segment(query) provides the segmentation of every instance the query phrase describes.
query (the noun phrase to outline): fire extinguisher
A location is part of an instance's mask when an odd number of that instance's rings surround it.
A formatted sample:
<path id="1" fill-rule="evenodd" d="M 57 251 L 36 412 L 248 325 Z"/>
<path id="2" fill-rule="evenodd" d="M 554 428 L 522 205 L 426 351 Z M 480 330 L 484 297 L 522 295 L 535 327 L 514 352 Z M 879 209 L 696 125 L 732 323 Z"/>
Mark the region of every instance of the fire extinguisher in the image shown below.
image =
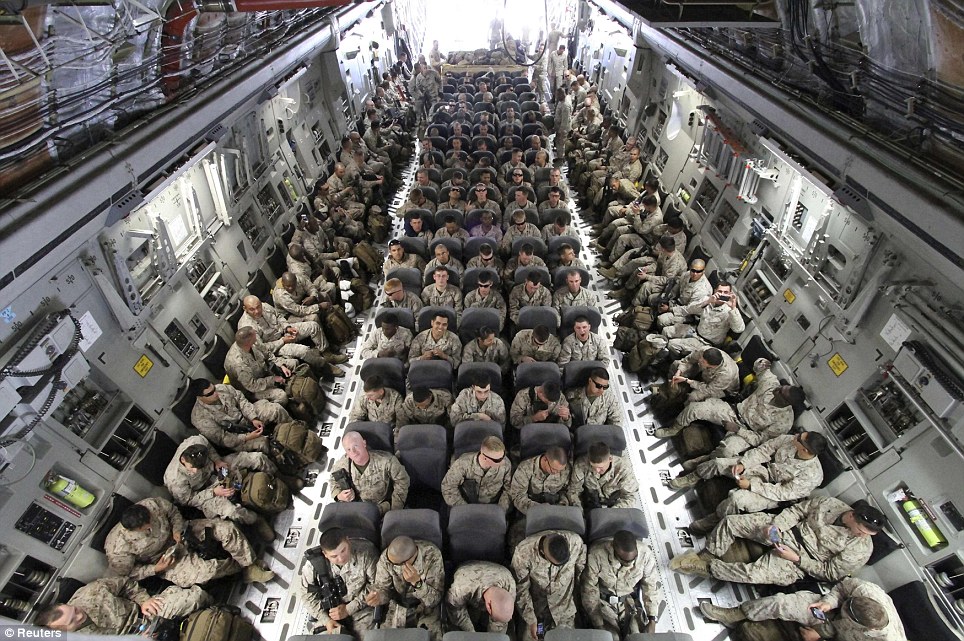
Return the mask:
<path id="1" fill-rule="evenodd" d="M 929 548 L 934 551 L 942 549 L 948 546 L 948 541 L 936 524 L 923 503 L 910 492 L 906 492 L 906 499 L 900 504 L 909 521 L 914 527 L 918 535 Z"/>

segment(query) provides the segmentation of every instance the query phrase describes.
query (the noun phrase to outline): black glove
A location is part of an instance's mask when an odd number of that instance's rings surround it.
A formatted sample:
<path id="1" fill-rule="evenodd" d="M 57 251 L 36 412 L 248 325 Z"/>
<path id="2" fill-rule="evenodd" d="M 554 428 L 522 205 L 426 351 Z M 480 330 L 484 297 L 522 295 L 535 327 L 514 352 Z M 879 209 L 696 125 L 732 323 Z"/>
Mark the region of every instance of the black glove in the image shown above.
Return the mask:
<path id="1" fill-rule="evenodd" d="M 459 488 L 462 496 L 468 504 L 475 504 L 479 503 L 479 486 L 477 481 L 473 479 L 465 479 Z"/>
<path id="2" fill-rule="evenodd" d="M 610 495 L 604 502 L 607 507 L 613 507 L 619 502 L 625 498 L 626 494 L 623 490 L 618 490 Z"/>

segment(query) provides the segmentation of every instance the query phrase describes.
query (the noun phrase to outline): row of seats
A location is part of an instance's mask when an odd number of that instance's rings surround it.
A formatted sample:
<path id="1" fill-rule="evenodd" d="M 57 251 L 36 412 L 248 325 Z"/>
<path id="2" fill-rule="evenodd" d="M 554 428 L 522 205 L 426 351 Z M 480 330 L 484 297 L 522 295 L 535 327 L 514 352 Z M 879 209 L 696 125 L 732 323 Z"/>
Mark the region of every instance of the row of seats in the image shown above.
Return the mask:
<path id="1" fill-rule="evenodd" d="M 399 326 L 404 327 L 416 333 L 430 328 L 432 319 L 439 314 L 443 314 L 448 318 L 450 331 L 456 332 L 464 345 L 476 338 L 479 328 L 486 327 L 495 329 L 499 327 L 499 312 L 491 308 L 469 308 L 464 310 L 459 317 L 453 308 L 434 306 L 426 306 L 421 308 L 416 316 L 410 309 L 402 308 L 383 309 L 376 314 L 375 326 L 380 326 L 381 321 L 386 313 L 394 313 L 397 317 Z M 601 322 L 601 315 L 597 308 L 584 306 L 563 307 L 561 316 L 553 306 L 528 306 L 520 309 L 518 322 L 514 326 L 515 330 L 524 329 L 532 329 L 540 325 L 545 326 L 562 341 L 573 332 L 573 326 L 577 318 L 584 317 L 589 321 L 592 332 L 597 333 Z M 406 289 L 415 292 L 420 290 L 419 286 L 402 281 Z M 465 293 L 471 292 L 474 288 L 463 289 Z M 544 270 L 532 269 L 541 274 Z"/>

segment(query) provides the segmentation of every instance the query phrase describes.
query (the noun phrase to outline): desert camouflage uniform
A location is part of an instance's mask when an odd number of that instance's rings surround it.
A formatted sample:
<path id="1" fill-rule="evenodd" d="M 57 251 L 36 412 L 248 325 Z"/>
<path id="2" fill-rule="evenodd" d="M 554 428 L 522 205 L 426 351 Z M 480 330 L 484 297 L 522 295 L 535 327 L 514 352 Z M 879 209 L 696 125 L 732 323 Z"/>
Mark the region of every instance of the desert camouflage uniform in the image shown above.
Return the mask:
<path id="1" fill-rule="evenodd" d="M 541 346 L 534 343 L 532 336 L 534 329 L 525 329 L 517 332 L 514 337 L 510 349 L 510 357 L 513 363 L 519 364 L 524 357 L 530 357 L 540 362 L 556 362 L 561 352 L 561 345 L 557 337 L 551 333 L 545 343 Z"/>
<path id="2" fill-rule="evenodd" d="M 662 599 L 657 568 L 656 556 L 647 541 L 637 540 L 637 557 L 631 564 L 625 565 L 615 556 L 611 539 L 593 542 L 589 549 L 581 584 L 581 601 L 593 627 L 611 632 L 617 641 L 621 635 L 620 622 L 628 619 L 628 625 L 623 629 L 629 634 L 643 632 L 639 627 L 640 618 L 645 620 L 647 616 L 635 617 L 631 609 L 626 607 L 626 599 L 632 599 L 635 608 L 641 605 L 646 614 L 655 617 Z M 640 583 L 642 588 L 642 604 L 633 598 Z M 608 598 L 612 594 L 621 600 L 617 605 L 610 604 Z"/>
<path id="3" fill-rule="evenodd" d="M 655 264 L 655 275 L 641 284 L 638 291 L 633 300 L 634 305 L 651 305 L 656 302 L 656 298 L 666 284 L 683 274 L 688 272 L 688 266 L 686 260 L 680 252 L 675 250 L 669 253 L 660 252 Z M 631 280 L 636 280 L 635 276 L 630 276 Z"/>
<path id="4" fill-rule="evenodd" d="M 296 277 L 296 283 L 294 295 L 285 289 L 279 281 L 272 290 L 272 298 L 276 309 L 284 313 L 287 317 L 289 322 L 319 322 L 320 305 L 316 303 L 310 305 L 302 304 L 303 299 L 313 295 L 316 299 L 320 298 L 318 289 L 300 277 Z"/>
<path id="5" fill-rule="evenodd" d="M 580 341 L 574 333 L 566 337 L 562 343 L 561 351 L 558 363 L 562 366 L 572 361 L 601 361 L 604 367 L 609 365 L 608 347 L 598 334 L 591 331 L 588 338 L 585 342 Z"/>
<path id="6" fill-rule="evenodd" d="M 357 499 L 377 504 L 383 515 L 390 509 L 402 509 L 408 494 L 410 478 L 400 461 L 393 455 L 383 451 L 369 450 L 370 459 L 363 472 L 345 456 L 341 457 L 332 468 L 332 472 L 340 469 L 348 471 L 357 492 Z M 340 491 L 351 488 L 340 487 L 333 483 L 331 489 L 331 495 L 334 499 Z"/>
<path id="7" fill-rule="evenodd" d="M 443 498 L 449 506 L 464 505 L 469 504 L 460 490 L 466 480 L 474 481 L 478 487 L 478 504 L 491 504 L 497 502 L 506 512 L 511 505 L 510 488 L 512 473 L 511 465 L 506 458 L 505 463 L 485 470 L 478 463 L 479 452 L 468 452 L 458 457 L 450 466 L 443 479 L 441 487 Z"/>
<path id="8" fill-rule="evenodd" d="M 560 287 L 553 295 L 553 305 L 557 310 L 561 316 L 564 308 L 581 306 L 593 308 L 596 306 L 597 302 L 596 296 L 586 288 L 587 283 L 582 285 L 577 293 L 570 292 L 567 286 Z"/>
<path id="9" fill-rule="evenodd" d="M 126 577 L 99 578 L 80 588 L 67 603 L 80 608 L 87 614 L 87 619 L 83 626 L 75 631 L 76 635 L 94 634 L 99 635 L 117 635 L 138 634 L 138 626 L 150 620 L 141 614 L 140 605 L 152 597 L 133 579 Z M 197 585 L 187 589 L 171 585 L 156 596 L 164 602 L 158 615 L 163 618 L 182 618 L 212 602 L 211 597 Z"/>
<path id="10" fill-rule="evenodd" d="M 595 473 L 590 466 L 588 455 L 584 455 L 575 462 L 569 488 L 569 505 L 581 505 L 585 507 L 603 507 L 624 508 L 637 507 L 638 484 L 629 461 L 621 456 L 613 455 L 609 470 L 600 476 Z M 584 493 L 598 498 L 601 504 L 593 506 L 586 504 Z M 607 501 L 619 492 L 613 505 L 607 505 Z"/>
<path id="11" fill-rule="evenodd" d="M 546 631 L 557 628 L 574 628 L 576 612 L 575 595 L 578 583 L 586 566 L 587 550 L 582 538 L 573 532 L 557 530 L 538 532 L 524 539 L 515 549 L 511 564 L 517 580 L 517 604 L 519 613 L 527 625 L 543 623 Z M 540 554 L 539 547 L 540 539 L 550 533 L 561 534 L 569 542 L 570 560 L 560 567 L 553 566 Z"/>
<path id="12" fill-rule="evenodd" d="M 460 316 L 463 310 L 463 297 L 460 289 L 452 284 L 448 284 L 443 291 L 439 292 L 434 283 L 423 288 L 421 295 L 421 299 L 424 305 L 449 308 L 455 310 L 457 318 Z M 430 274 L 433 272 L 426 272 Z"/>
<path id="13" fill-rule="evenodd" d="M 454 270 L 461 277 L 464 273 L 464 265 L 454 257 L 450 256 L 448 263 L 441 263 L 438 258 L 433 258 L 428 262 L 423 274 L 429 277 L 433 274 L 435 269 L 440 266 Z"/>
<path id="14" fill-rule="evenodd" d="M 552 295 L 548 289 L 541 284 L 532 296 L 527 293 L 525 282 L 514 286 L 510 292 L 508 305 L 509 311 L 509 317 L 513 323 L 517 323 L 520 309 L 530 306 L 543 306 L 548 307 L 552 305 Z"/>
<path id="15" fill-rule="evenodd" d="M 686 308 L 688 314 L 699 315 L 699 321 L 695 329 L 692 325 L 680 324 L 667 326 L 662 329 L 662 335 L 670 340 L 670 345 L 683 349 L 696 350 L 701 346 L 707 344 L 718 346 L 722 344 L 731 330 L 737 334 L 745 330 L 745 322 L 738 308 L 731 308 L 725 303 L 717 306 L 711 305 L 703 306 L 703 301 L 696 301 Z"/>
<path id="16" fill-rule="evenodd" d="M 567 392 L 571 410 L 574 412 L 573 421 L 573 426 L 577 427 L 587 424 L 613 425 L 622 426 L 622 407 L 612 388 L 605 390 L 601 396 L 593 398 L 587 396 L 585 387 L 580 387 Z M 582 423 L 577 425 L 580 415 L 582 419 Z"/>
<path id="17" fill-rule="evenodd" d="M 475 415 L 481 413 L 488 415 L 490 420 L 495 421 L 504 426 L 506 422 L 506 414 L 504 402 L 500 396 L 491 392 L 487 398 L 480 403 L 476 397 L 474 389 L 470 386 L 462 390 L 458 395 L 449 412 L 450 422 L 454 426 L 463 421 L 476 420 Z"/>
<path id="18" fill-rule="evenodd" d="M 396 332 L 391 338 L 387 338 L 379 326 L 372 330 L 366 338 L 361 347 L 361 359 L 376 358 L 384 349 L 391 349 L 394 353 L 394 357 L 404 361 L 407 357 L 413 337 L 411 330 L 407 328 L 399 326 Z"/>
<path id="19" fill-rule="evenodd" d="M 485 362 L 489 362 L 497 364 L 505 376 L 508 373 L 511 365 L 509 354 L 509 350 L 503 338 L 497 336 L 495 341 L 492 346 L 483 349 L 479 344 L 478 340 L 473 339 L 466 344 L 462 353 L 462 363 Z"/>
<path id="20" fill-rule="evenodd" d="M 151 576 L 158 576 L 178 586 L 185 588 L 235 573 L 255 562 L 256 558 L 253 548 L 234 523 L 221 519 L 199 519 L 186 522 L 176 507 L 166 499 L 155 497 L 138 502 L 150 511 L 150 531 L 127 530 L 121 523 L 116 524 L 107 536 L 104 547 L 110 570 L 115 575 L 127 577 L 138 581 Z M 186 548 L 183 540 L 178 546 L 177 560 L 171 567 L 159 574 L 155 573 L 155 566 L 167 549 L 174 544 L 172 532 L 184 532 L 185 525 L 190 528 L 195 537 L 204 540 L 207 528 L 230 556 L 226 559 L 205 559 Z"/>
<path id="21" fill-rule="evenodd" d="M 393 388 L 385 386 L 383 398 L 377 401 L 367 399 L 364 391 L 359 391 L 349 415 L 349 421 L 369 421 L 387 423 L 391 425 L 395 424 L 397 414 L 402 402 L 401 394 Z"/>
<path id="22" fill-rule="evenodd" d="M 310 348 L 306 346 L 295 342 L 285 344 L 282 338 L 285 334 L 286 328 L 290 326 L 298 330 L 298 339 L 311 338 L 318 350 L 325 351 L 328 346 L 324 333 L 318 323 L 313 321 L 305 322 L 289 322 L 269 304 L 262 303 L 263 312 L 260 319 L 254 319 L 245 311 L 238 323 L 238 328 L 250 326 L 256 330 L 259 339 L 264 346 L 273 353 L 287 357 L 303 359 L 305 354 Z"/>
<path id="23" fill-rule="evenodd" d="M 745 469 L 742 476 L 750 482 L 750 489 L 735 489 L 716 507 L 716 515 L 723 516 L 734 514 L 758 512 L 779 507 L 782 502 L 790 502 L 806 498 L 819 486 L 823 479 L 822 466 L 818 457 L 799 460 L 793 436 L 783 435 L 770 440 L 755 448 L 745 452 L 738 458 L 715 458 L 700 464 L 695 471 L 702 478 L 707 479 L 716 476 L 732 476 L 732 467 L 738 463 L 743 465 Z"/>
<path id="24" fill-rule="evenodd" d="M 427 407 L 423 409 L 417 405 L 411 394 L 406 397 L 399 407 L 396 414 L 396 429 L 412 424 L 431 424 L 446 425 L 448 421 L 448 412 L 453 403 L 452 394 L 446 390 L 438 389 L 430 390 L 432 398 Z"/>
<path id="25" fill-rule="evenodd" d="M 413 314 L 417 314 L 419 310 L 421 310 L 424 305 L 419 296 L 412 292 L 405 290 L 403 299 L 397 302 L 391 299 L 386 297 L 382 303 L 382 308 L 384 309 L 403 308 L 412 310 Z"/>
<path id="26" fill-rule="evenodd" d="M 332 298 L 337 287 L 335 283 L 331 283 L 322 275 L 312 279 L 312 266 L 306 261 L 301 261 L 297 260 L 289 254 L 286 258 L 286 263 L 287 271 L 295 276 L 300 281 L 311 284 L 319 294 Z"/>
<path id="27" fill-rule="evenodd" d="M 256 452 L 241 452 L 220 458 L 207 439 L 199 435 L 186 438 L 176 451 L 164 474 L 164 483 L 177 503 L 199 508 L 208 519 L 222 518 L 246 524 L 253 524 L 259 516 L 254 511 L 234 502 L 228 497 L 217 496 L 212 491 L 221 484 L 213 461 L 222 460 L 227 463 L 231 472 L 242 471 L 262 471 L 273 475 L 277 470 L 275 464 L 264 454 Z M 209 463 L 192 474 L 180 463 L 181 454 L 191 445 L 203 445 L 208 448 Z"/>
<path id="28" fill-rule="evenodd" d="M 198 399 L 192 411 L 191 420 L 194 427 L 211 442 L 219 446 L 236 451 L 257 451 L 270 454 L 270 447 L 266 437 L 260 436 L 252 440 L 246 440 L 245 434 L 232 432 L 225 428 L 232 425 L 248 424 L 256 418 L 275 425 L 292 421 L 291 417 L 281 405 L 265 400 L 258 400 L 253 404 L 248 401 L 240 391 L 231 386 L 223 384 L 214 384 L 219 397 L 216 403 L 207 404 Z"/>
<path id="29" fill-rule="evenodd" d="M 434 349 L 438 349 L 444 353 L 455 371 L 461 363 L 462 344 L 457 334 L 447 330 L 439 340 L 433 338 L 431 329 L 426 329 L 414 337 L 409 352 L 409 362 L 417 360 L 425 352 Z"/>
<path id="30" fill-rule="evenodd" d="M 417 269 L 420 273 L 424 273 L 425 263 L 423 258 L 417 254 L 407 253 L 400 263 L 391 255 L 387 256 L 383 265 L 383 271 L 386 276 L 396 269 Z"/>
<path id="31" fill-rule="evenodd" d="M 798 553 L 801 558 L 799 566 L 770 552 L 750 563 L 728 563 L 715 558 L 709 562 L 711 572 L 716 578 L 733 582 L 784 585 L 790 585 L 808 576 L 824 581 L 836 581 L 859 570 L 868 560 L 873 548 L 872 538 L 868 536 L 854 536 L 845 526 L 836 524 L 842 515 L 852 509 L 849 505 L 832 497 L 816 496 L 785 509 L 775 517 L 767 514 L 728 515 L 708 536 L 706 550 L 717 557 L 722 556 L 737 538 L 747 538 L 769 546 L 764 529 L 772 523 L 780 529 L 783 544 Z"/>
<path id="32" fill-rule="evenodd" d="M 700 365 L 703 353 L 708 347 L 696 350 L 676 363 L 677 367 L 671 367 L 671 371 L 676 371 L 692 380 L 696 373 L 700 372 L 700 380 L 696 380 L 689 384 L 691 390 L 687 398 L 688 403 L 703 401 L 709 398 L 722 398 L 728 393 L 733 393 L 739 390 L 740 383 L 738 366 L 726 352 L 721 352 L 723 360 L 719 366 L 711 367 L 704 367 Z"/>
<path id="33" fill-rule="evenodd" d="M 543 501 L 534 499 L 545 493 L 558 494 L 558 505 L 568 505 L 568 498 L 567 494 L 573 468 L 569 465 L 559 474 L 547 474 L 541 469 L 540 462 L 543 455 L 537 455 L 521 462 L 515 470 L 510 487 L 510 494 L 513 504 L 519 512 L 526 514 L 532 506 Z"/>
<path id="34" fill-rule="evenodd" d="M 331 577 L 340 577 L 345 581 L 346 595 L 340 599 L 346 606 L 349 618 L 346 622 L 357 636 L 364 637 L 364 633 L 371 629 L 373 622 L 373 609 L 365 603 L 365 597 L 371 590 L 375 580 L 378 553 L 372 543 L 364 539 L 350 539 L 351 553 L 349 561 L 344 565 L 329 563 Z M 316 573 L 311 561 L 306 559 L 301 572 L 300 593 L 310 615 L 319 620 L 322 626 L 326 625 L 331 619 L 313 589 L 316 579 Z"/>
<path id="35" fill-rule="evenodd" d="M 686 271 L 678 276 L 679 284 L 675 304 L 670 307 L 669 311 L 661 314 L 657 318 L 657 323 L 660 328 L 681 324 L 685 324 L 690 314 L 688 306 L 694 303 L 701 302 L 713 294 L 713 290 L 708 278 L 704 274 L 696 281 L 690 280 L 690 271 Z"/>
<path id="36" fill-rule="evenodd" d="M 500 294 L 496 292 L 494 284 L 488 295 L 484 298 L 479 294 L 478 290 L 473 291 L 466 295 L 464 299 L 464 309 L 475 308 L 488 308 L 495 309 L 499 314 L 499 325 L 496 329 L 501 332 L 504 326 L 507 309 L 505 300 Z"/>
<path id="37" fill-rule="evenodd" d="M 470 561 L 459 566 L 455 572 L 446 597 L 446 613 L 453 628 L 469 632 L 507 633 L 508 624 L 494 621 L 488 615 L 483 598 L 483 593 L 491 587 L 499 587 L 509 592 L 515 601 L 516 593 L 516 581 L 508 568 L 494 563 L 481 561 Z"/>
<path id="38" fill-rule="evenodd" d="M 287 367 L 293 371 L 297 365 L 297 360 L 275 356 L 256 342 L 248 353 L 240 348 L 237 343 L 232 343 L 225 358 L 224 366 L 233 386 L 237 387 L 249 393 L 258 400 L 264 400 L 279 404 L 285 404 L 288 400 L 287 395 L 283 389 L 275 387 L 275 376 L 270 369 L 270 364 Z"/>
<path id="39" fill-rule="evenodd" d="M 510 423 L 513 427 L 520 428 L 533 422 L 532 416 L 536 411 L 532 407 L 535 401 L 535 387 L 520 389 L 514 399 L 510 409 Z M 549 417 L 541 423 L 557 423 L 571 427 L 571 418 L 563 420 L 557 415 L 560 408 L 570 406 L 565 396 L 560 393 L 560 397 L 555 403 L 548 403 Z"/>
<path id="40" fill-rule="evenodd" d="M 444 593 L 445 580 L 442 554 L 433 543 L 416 539 L 417 555 L 413 564 L 421 579 L 419 588 L 405 581 L 402 576 L 402 566 L 395 566 L 388 559 L 387 550 L 382 553 L 377 563 L 375 589 L 387 593 L 392 599 L 386 619 L 385 626 L 391 628 L 422 627 L 430 631 L 433 641 L 440 641 L 442 629 L 439 609 Z"/>

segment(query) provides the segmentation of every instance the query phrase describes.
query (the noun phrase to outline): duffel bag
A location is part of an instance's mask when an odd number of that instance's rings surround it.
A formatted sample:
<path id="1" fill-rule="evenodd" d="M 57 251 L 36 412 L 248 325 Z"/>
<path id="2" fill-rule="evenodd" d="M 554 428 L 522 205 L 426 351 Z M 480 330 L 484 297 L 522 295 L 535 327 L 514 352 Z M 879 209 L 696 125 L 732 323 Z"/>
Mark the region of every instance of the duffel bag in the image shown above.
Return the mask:
<path id="1" fill-rule="evenodd" d="M 290 491 L 287 485 L 280 480 L 265 472 L 255 471 L 247 474 L 242 481 L 241 496 L 242 505 L 263 513 L 277 513 L 285 510 L 288 506 L 290 499 Z"/>

